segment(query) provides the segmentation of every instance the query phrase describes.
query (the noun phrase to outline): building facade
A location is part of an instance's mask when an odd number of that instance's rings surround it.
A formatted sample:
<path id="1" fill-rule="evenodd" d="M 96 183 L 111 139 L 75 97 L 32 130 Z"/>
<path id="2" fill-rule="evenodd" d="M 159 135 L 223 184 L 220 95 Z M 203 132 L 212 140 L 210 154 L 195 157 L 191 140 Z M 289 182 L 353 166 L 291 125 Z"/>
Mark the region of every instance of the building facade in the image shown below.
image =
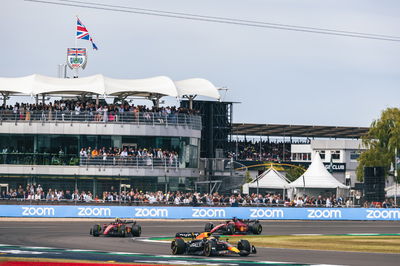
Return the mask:
<path id="1" fill-rule="evenodd" d="M 331 171 L 334 177 L 343 184 L 354 186 L 357 179 L 356 174 L 356 169 L 358 165 L 357 160 L 362 151 L 366 149 L 362 144 L 360 139 L 353 140 L 345 139 L 336 139 L 334 140 L 329 139 L 325 140 L 311 140 L 311 144 L 291 144 L 291 158 L 292 162 L 306 163 L 310 163 L 317 152 L 319 153 L 321 158 L 327 169 Z"/>

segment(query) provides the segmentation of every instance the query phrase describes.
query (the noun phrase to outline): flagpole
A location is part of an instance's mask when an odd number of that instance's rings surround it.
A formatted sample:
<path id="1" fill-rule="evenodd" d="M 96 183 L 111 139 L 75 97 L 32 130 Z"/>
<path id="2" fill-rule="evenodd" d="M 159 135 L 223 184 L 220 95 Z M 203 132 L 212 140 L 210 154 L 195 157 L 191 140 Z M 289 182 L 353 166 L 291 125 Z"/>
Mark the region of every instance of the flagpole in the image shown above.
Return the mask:
<path id="1" fill-rule="evenodd" d="M 74 39 L 75 37 L 75 52 L 76 54 L 77 44 L 77 38 L 76 34 L 78 33 L 76 33 L 77 29 L 76 31 L 76 26 L 77 22 L 76 22 L 79 18 L 78 19 L 78 15 L 76 15 L 75 28 L 75 32 L 74 37 L 75 35 Z M 78 68 L 75 68 L 75 77 L 73 78 L 78 78 Z"/>
<path id="2" fill-rule="evenodd" d="M 75 35 L 74 33 L 75 38 L 74 36 L 75 40 L 75 48 L 77 48 L 77 42 L 76 29 L 75 30 Z M 76 14 L 76 19 L 78 19 L 78 17 Z M 75 22 L 76 22 L 76 21 L 75 20 Z"/>

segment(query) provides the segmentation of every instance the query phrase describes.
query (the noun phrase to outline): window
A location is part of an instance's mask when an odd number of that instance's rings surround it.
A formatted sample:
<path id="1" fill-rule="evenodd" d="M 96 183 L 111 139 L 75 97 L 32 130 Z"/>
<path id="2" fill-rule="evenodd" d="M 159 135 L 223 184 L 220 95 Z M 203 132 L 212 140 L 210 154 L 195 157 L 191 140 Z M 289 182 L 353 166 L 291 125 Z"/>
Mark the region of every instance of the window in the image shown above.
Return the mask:
<path id="1" fill-rule="evenodd" d="M 360 154 L 360 151 L 351 151 L 350 154 L 350 160 L 355 161 L 359 158 Z"/>
<path id="2" fill-rule="evenodd" d="M 311 153 L 292 153 L 292 160 L 295 161 L 311 161 Z"/>
<path id="3" fill-rule="evenodd" d="M 321 160 L 325 160 L 325 150 L 321 150 L 316 152 L 319 152 L 321 159 Z"/>
<path id="4" fill-rule="evenodd" d="M 331 151 L 331 156 L 332 160 L 340 160 L 340 151 Z"/>

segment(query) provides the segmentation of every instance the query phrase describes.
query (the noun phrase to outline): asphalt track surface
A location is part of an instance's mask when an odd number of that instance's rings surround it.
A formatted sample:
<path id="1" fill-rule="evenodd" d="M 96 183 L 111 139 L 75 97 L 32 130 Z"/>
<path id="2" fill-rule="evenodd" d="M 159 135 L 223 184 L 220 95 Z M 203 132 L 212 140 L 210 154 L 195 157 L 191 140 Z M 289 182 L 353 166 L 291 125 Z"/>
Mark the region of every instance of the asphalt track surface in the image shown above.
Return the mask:
<path id="1" fill-rule="evenodd" d="M 172 236 L 177 232 L 183 232 L 202 231 L 206 221 L 187 221 L 183 220 L 177 221 L 137 221 L 142 227 L 142 238 L 133 238 L 93 237 L 89 235 L 89 230 L 93 224 L 107 222 L 103 220 L 75 221 L 26 221 L 22 219 L 18 221 L 0 221 L 0 247 L 0 257 L 36 257 L 97 260 L 106 261 L 149 263 L 171 263 L 175 260 L 184 260 L 176 263 L 201 264 L 234 264 L 251 265 L 245 261 L 254 262 L 289 262 L 293 264 L 320 264 L 343 265 L 400 265 L 400 255 L 394 254 L 306 250 L 290 249 L 258 248 L 258 253 L 245 258 L 228 256 L 210 261 L 205 260 L 201 257 L 184 256 L 180 257 L 171 256 L 170 243 L 147 242 L 141 241 L 145 238 L 150 237 Z M 400 233 L 400 222 L 376 221 L 262 221 L 264 235 L 313 234 L 331 234 L 364 233 L 391 234 Z M 29 247 L 50 247 L 44 252 L 33 253 Z M 126 252 L 127 254 L 117 254 L 113 252 Z M 78 250 L 92 250 L 87 252 Z M 11 254 L 6 250 L 12 250 Z"/>

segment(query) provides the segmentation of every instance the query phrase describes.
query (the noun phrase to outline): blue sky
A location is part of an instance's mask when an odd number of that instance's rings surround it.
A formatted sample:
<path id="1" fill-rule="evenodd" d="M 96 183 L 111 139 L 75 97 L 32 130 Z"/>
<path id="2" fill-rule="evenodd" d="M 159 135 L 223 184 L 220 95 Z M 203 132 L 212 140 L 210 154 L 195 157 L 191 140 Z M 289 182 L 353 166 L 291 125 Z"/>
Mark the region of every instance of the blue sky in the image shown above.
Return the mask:
<path id="1" fill-rule="evenodd" d="M 89 9 L 41 4 L 17 0 L 1 0 L 0 24 L 2 59 L 0 63 L 0 77 L 17 77 L 35 73 L 52 76 L 57 76 L 57 65 L 66 61 L 66 48 L 74 46 L 75 26 L 75 14 L 79 16 L 90 32 L 99 48 L 98 52 L 89 49 L 89 61 L 86 69 L 80 73 L 84 76 L 100 73 L 115 78 L 143 78 L 160 75 L 165 75 L 177 80 L 195 77 L 202 77 L 212 81 L 215 85 L 229 89 L 224 99 L 241 103 L 234 106 L 233 122 L 350 126 L 369 126 L 372 120 L 378 118 L 382 110 L 388 107 L 398 107 L 400 95 L 400 42 L 391 42 L 237 26 Z M 97 0 L 96 2 L 162 10 L 306 26 L 400 36 L 400 1 L 340 0 L 181 0 L 111 1 Z M 80 40 L 77 45 L 90 48 L 90 42 Z M 167 103 L 174 103 L 171 98 Z"/>

